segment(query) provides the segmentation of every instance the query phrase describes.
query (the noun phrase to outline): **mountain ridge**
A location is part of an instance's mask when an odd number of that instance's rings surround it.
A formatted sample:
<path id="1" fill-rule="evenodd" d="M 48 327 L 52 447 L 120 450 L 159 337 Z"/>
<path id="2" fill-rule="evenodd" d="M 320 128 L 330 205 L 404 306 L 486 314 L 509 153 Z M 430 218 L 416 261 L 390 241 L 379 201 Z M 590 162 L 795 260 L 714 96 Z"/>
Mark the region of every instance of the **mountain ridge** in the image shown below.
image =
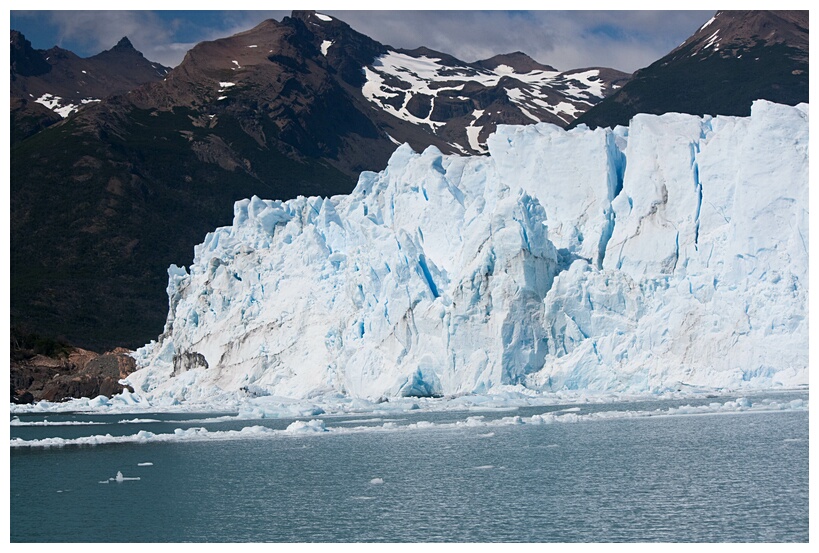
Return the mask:
<path id="1" fill-rule="evenodd" d="M 35 50 L 22 33 L 11 29 L 10 95 L 12 102 L 11 111 L 12 145 L 65 118 L 86 106 L 118 94 L 123 94 L 145 83 L 159 81 L 166 75 L 170 68 L 148 60 L 124 36 L 114 47 L 84 59 L 70 51 L 55 46 L 47 50 Z M 48 115 L 42 108 L 52 113 Z"/>

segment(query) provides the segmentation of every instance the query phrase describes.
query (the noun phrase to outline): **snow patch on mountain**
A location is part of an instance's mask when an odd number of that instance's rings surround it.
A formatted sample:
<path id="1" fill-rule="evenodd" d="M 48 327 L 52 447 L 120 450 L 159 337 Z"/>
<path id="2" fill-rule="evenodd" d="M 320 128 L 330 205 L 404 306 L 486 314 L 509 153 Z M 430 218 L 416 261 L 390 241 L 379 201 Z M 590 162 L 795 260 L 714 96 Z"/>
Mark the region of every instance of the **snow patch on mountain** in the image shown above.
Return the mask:
<path id="1" fill-rule="evenodd" d="M 33 101 L 42 105 L 58 114 L 63 118 L 66 118 L 70 115 L 75 112 L 83 105 L 91 103 L 100 102 L 101 100 L 89 97 L 80 100 L 80 105 L 68 103 L 61 97 L 49 93 L 45 93 Z"/>
<path id="2" fill-rule="evenodd" d="M 383 173 L 363 173 L 350 196 L 273 201 L 254 198 L 235 203 L 233 225 L 215 230 L 197 247 L 191 268 L 169 268 L 169 315 L 163 335 L 134 354 L 141 369 L 127 377 L 138 398 L 158 406 L 212 400 L 225 394 L 303 399 L 337 395 L 367 398 L 482 394 L 512 386 L 527 393 L 572 391 L 655 393 L 700 388 L 725 389 L 807 385 L 808 377 L 807 295 L 808 291 L 808 106 L 789 107 L 756 101 L 751 118 L 637 115 L 629 128 L 565 131 L 545 123 L 526 127 L 501 126 L 487 141 L 490 157 L 445 156 L 432 146 L 419 155 L 405 145 L 398 148 Z"/>
<path id="3" fill-rule="evenodd" d="M 704 24 L 703 24 L 699 30 L 700 31 L 701 31 L 707 27 L 712 23 L 715 21 L 716 17 L 716 15 L 712 17 Z"/>
<path id="4" fill-rule="evenodd" d="M 443 110 L 440 116 L 435 113 L 436 102 L 459 100 L 465 102 L 463 109 L 473 110 L 473 103 L 468 96 L 459 95 L 465 88 L 479 86 L 489 88 L 501 85 L 507 87 L 506 94 L 514 107 L 528 118 L 538 122 L 553 114 L 566 124 L 604 97 L 607 84 L 601 77 L 599 68 L 561 72 L 555 70 L 535 69 L 525 72 L 518 72 L 510 66 L 501 63 L 491 70 L 476 64 L 456 63 L 435 57 L 390 51 L 374 60 L 371 65 L 363 68 L 366 80 L 361 90 L 365 98 L 390 114 L 405 121 L 424 126 L 439 134 L 445 125 L 447 110 Z M 466 144 L 476 153 L 486 152 L 485 144 L 469 140 Z"/>

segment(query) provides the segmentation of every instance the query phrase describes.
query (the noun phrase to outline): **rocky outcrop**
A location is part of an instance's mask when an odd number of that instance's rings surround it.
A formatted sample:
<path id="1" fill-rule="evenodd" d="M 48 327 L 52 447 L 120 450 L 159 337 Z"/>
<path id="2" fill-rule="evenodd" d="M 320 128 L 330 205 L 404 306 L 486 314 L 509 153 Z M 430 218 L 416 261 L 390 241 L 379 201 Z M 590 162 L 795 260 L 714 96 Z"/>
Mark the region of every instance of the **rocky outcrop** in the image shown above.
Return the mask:
<path id="1" fill-rule="evenodd" d="M 119 384 L 119 380 L 126 377 L 135 370 L 135 364 L 129 350 L 118 348 L 106 353 L 102 354 L 74 347 L 69 353 L 54 357 L 38 354 L 24 359 L 12 361 L 10 373 L 11 403 L 30 403 L 41 400 L 60 401 L 71 398 L 104 396 L 110 397 L 129 387 Z"/>
<path id="2" fill-rule="evenodd" d="M 200 367 L 207 369 L 209 366 L 205 357 L 201 354 L 197 352 L 184 352 L 173 356 L 173 364 L 174 368 L 172 376 L 176 376 L 184 372 Z"/>

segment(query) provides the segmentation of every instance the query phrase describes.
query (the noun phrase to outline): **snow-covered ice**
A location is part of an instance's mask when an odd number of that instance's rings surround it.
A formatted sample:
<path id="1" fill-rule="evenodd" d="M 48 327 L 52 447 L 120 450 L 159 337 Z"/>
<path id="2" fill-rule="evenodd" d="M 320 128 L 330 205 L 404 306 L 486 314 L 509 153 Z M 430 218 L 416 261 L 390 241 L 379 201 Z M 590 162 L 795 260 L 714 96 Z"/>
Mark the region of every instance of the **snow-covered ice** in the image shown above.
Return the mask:
<path id="1" fill-rule="evenodd" d="M 487 141 L 490 157 L 444 156 L 434 146 L 419 154 L 401 145 L 382 173 L 363 173 L 351 195 L 276 201 L 253 198 L 235 203 L 233 225 L 212 231 L 196 249 L 191 268 L 169 268 L 170 309 L 164 335 L 134 354 L 140 369 L 126 379 L 136 390 L 131 399 L 154 408 L 189 403 L 272 399 L 362 398 L 381 406 L 380 397 L 490 395 L 511 386 L 515 395 L 579 391 L 593 393 L 662 393 L 691 390 L 807 386 L 808 106 L 789 107 L 759 101 L 748 118 L 638 115 L 628 128 L 567 131 L 545 124 L 522 127 L 501 126 Z"/>

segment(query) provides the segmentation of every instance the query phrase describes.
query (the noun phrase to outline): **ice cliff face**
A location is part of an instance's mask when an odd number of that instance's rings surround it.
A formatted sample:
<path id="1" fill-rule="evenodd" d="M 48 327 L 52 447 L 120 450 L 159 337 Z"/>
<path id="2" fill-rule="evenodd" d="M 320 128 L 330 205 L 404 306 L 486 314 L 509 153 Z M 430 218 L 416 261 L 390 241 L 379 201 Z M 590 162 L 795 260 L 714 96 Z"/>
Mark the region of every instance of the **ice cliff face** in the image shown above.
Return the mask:
<path id="1" fill-rule="evenodd" d="M 675 390 L 689 386 L 726 387 L 793 385 L 808 383 L 808 108 L 756 102 L 751 118 L 638 115 L 628 128 L 564 131 L 554 126 L 502 127 L 488 141 L 490 157 L 444 156 L 432 146 L 420 155 L 400 146 L 382 173 L 364 173 L 350 196 L 273 201 L 254 199 L 236 202 L 233 226 L 217 229 L 197 248 L 190 272 L 173 266 L 169 271 L 170 310 L 164 335 L 135 354 L 142 369 L 128 377 L 137 392 L 159 403 L 205 399 L 223 391 L 300 398 L 339 393 L 359 397 L 482 393 L 505 384 L 543 392 L 570 389 L 635 392 Z"/>

